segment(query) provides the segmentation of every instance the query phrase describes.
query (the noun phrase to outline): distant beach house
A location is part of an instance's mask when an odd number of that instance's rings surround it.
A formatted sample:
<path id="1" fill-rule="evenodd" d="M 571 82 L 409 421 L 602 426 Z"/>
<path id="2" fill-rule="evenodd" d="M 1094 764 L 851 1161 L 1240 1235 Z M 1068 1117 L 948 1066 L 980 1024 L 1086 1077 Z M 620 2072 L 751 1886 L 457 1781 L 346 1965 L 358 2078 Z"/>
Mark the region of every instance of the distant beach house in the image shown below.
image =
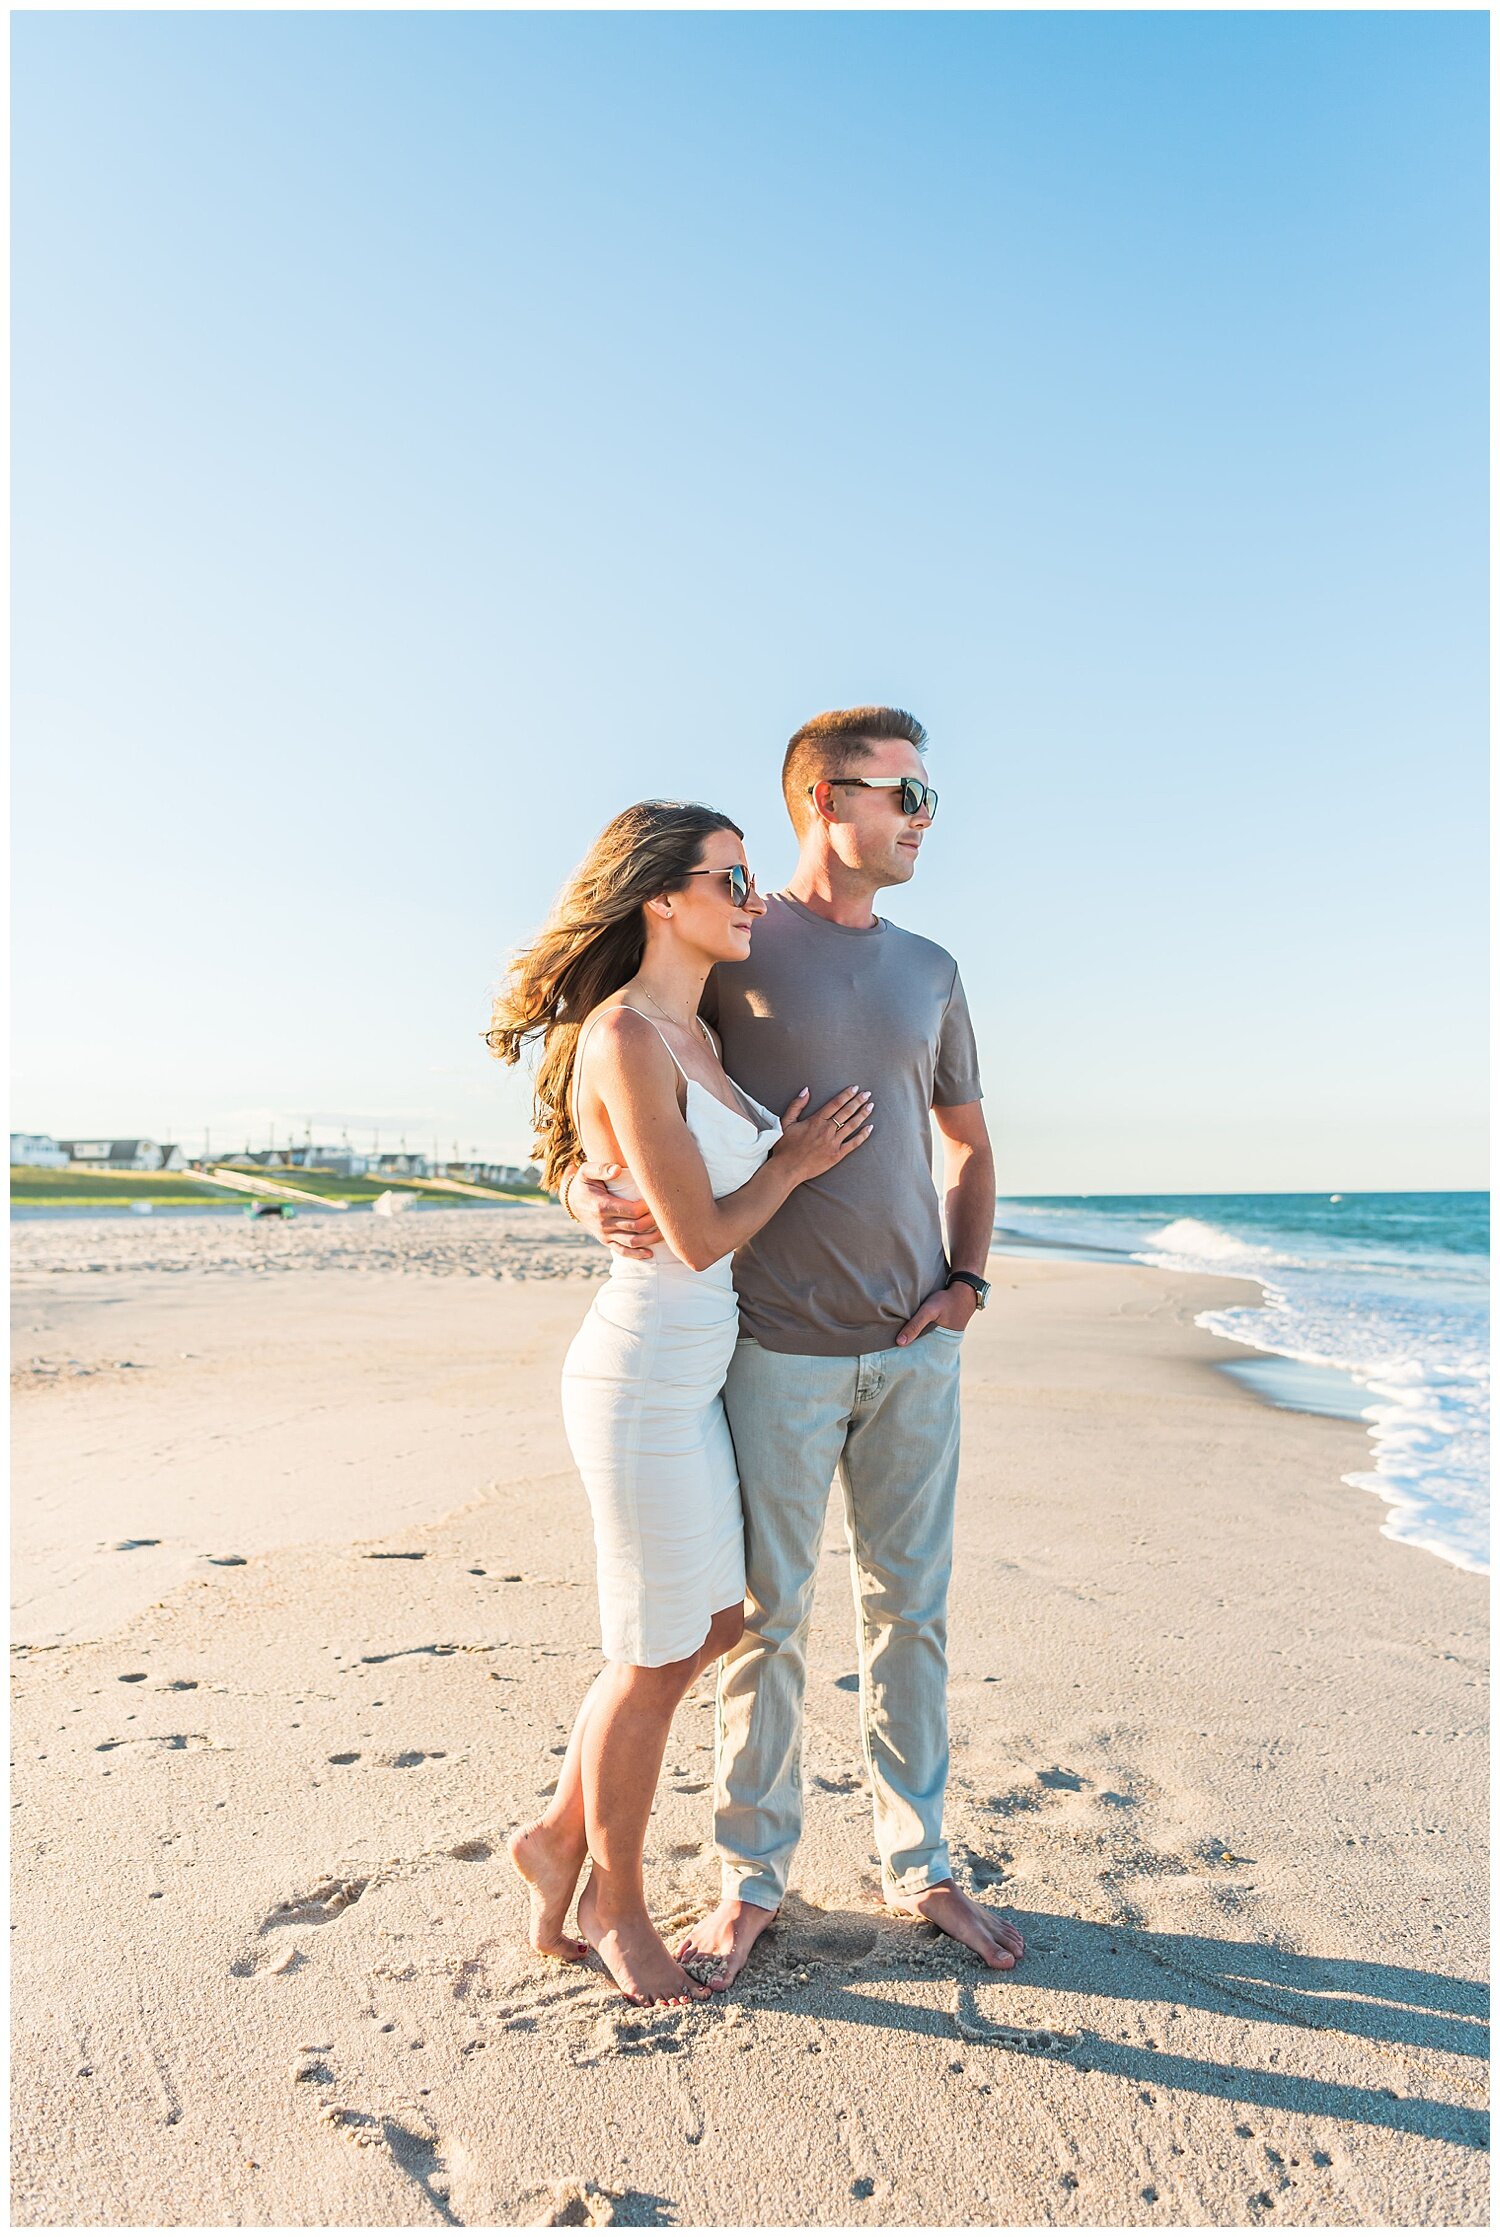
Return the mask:
<path id="1" fill-rule="evenodd" d="M 70 1139 L 59 1142 L 65 1162 L 78 1166 L 138 1171 L 182 1170 L 185 1162 L 180 1145 L 159 1143 L 149 1138 L 122 1139 Z"/>
<path id="2" fill-rule="evenodd" d="M 48 1134 L 12 1133 L 10 1137 L 10 1161 L 13 1166 L 52 1168 L 65 1168 L 69 1161 L 66 1149 Z"/>
<path id="3" fill-rule="evenodd" d="M 293 1166 L 306 1170 L 319 1170 L 345 1177 L 356 1177 L 365 1173 L 370 1159 L 344 1145 L 308 1145 L 289 1152 L 289 1161 Z"/>
<path id="4" fill-rule="evenodd" d="M 402 1151 L 374 1153 L 367 1161 L 367 1170 L 373 1174 L 398 1177 L 426 1177 L 430 1170 L 430 1162 L 424 1154 Z"/>

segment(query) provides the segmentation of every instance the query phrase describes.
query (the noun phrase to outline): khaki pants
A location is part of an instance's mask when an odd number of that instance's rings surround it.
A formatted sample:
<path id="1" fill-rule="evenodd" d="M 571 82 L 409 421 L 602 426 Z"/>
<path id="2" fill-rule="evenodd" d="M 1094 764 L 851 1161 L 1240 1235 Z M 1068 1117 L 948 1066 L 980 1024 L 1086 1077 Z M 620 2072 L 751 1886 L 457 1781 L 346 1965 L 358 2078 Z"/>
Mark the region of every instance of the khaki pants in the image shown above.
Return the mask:
<path id="1" fill-rule="evenodd" d="M 837 1358 L 775 1353 L 742 1336 L 729 1367 L 724 1396 L 741 1480 L 746 1542 L 747 1602 L 745 1635 L 723 1660 L 718 1692 L 715 1828 L 726 1893 L 774 1909 L 780 1904 L 802 1822 L 801 1750 L 806 1646 L 829 1489 L 836 1471 L 842 1485 L 859 1635 L 859 1711 L 885 1894 L 912 1894 L 951 1876 L 941 1819 L 948 1768 L 946 1622 L 958 1457 L 960 1336 L 932 1327 L 908 1347 Z"/>

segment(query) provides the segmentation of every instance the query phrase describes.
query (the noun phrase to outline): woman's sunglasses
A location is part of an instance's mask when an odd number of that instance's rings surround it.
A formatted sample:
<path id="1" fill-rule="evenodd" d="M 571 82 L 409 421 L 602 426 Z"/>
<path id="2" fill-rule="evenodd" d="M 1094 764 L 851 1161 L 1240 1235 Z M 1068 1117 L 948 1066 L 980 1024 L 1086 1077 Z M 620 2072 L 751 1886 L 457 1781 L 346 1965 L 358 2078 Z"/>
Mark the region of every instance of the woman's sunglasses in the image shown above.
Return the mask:
<path id="1" fill-rule="evenodd" d="M 686 872 L 686 876 L 703 876 L 725 877 L 729 882 L 729 894 L 734 907 L 743 909 L 750 894 L 758 892 L 753 874 L 741 865 L 734 865 L 722 870 L 703 869 Z"/>
<path id="2" fill-rule="evenodd" d="M 852 777 L 829 777 L 817 781 L 837 785 L 890 790 L 899 787 L 901 812 L 908 817 L 925 812 L 930 820 L 936 815 L 938 795 L 933 787 L 911 777 L 891 777 L 879 779 L 863 779 Z M 816 783 L 806 789 L 811 796 L 816 789 Z"/>

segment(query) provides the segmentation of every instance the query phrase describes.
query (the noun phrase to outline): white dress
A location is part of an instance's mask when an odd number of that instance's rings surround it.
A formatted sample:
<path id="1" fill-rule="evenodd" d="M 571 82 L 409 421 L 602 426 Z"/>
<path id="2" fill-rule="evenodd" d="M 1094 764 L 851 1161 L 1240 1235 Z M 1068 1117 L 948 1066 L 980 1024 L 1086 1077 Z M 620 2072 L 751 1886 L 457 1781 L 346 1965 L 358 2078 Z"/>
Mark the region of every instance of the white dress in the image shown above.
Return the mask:
<path id="1" fill-rule="evenodd" d="M 745 1583 L 739 1480 L 721 1393 L 738 1332 L 738 1310 L 729 1254 L 700 1272 L 685 1266 L 663 1243 L 648 1262 L 612 1256 L 609 1277 L 597 1293 L 563 1363 L 562 1399 L 565 1430 L 591 1504 L 604 1657 L 650 1668 L 687 1658 L 701 1648 L 713 1613 L 743 1600 Z M 754 1175 L 781 1134 L 779 1120 L 740 1091 L 745 1110 L 733 1110 L 687 1074 L 661 1035 L 686 1083 L 686 1122 L 703 1157 L 715 1198 L 734 1193 Z M 641 1193 L 628 1172 L 621 1172 L 610 1192 L 633 1198 Z M 574 1063 L 575 1112 L 577 1084 L 589 1028 L 585 1028 Z"/>

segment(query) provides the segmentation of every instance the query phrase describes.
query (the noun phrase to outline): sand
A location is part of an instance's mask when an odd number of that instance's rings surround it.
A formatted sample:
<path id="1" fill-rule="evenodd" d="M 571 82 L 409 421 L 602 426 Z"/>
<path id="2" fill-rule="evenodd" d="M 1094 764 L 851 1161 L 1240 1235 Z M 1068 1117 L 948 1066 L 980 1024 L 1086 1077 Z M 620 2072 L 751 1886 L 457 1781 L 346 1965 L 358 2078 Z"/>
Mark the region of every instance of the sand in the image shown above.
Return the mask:
<path id="1" fill-rule="evenodd" d="M 509 2225 L 1477 2224 L 1485 2221 L 1485 1581 L 1380 1535 L 1381 1502 L 1339 1481 L 1368 1451 L 1360 1426 L 1271 1408 L 1216 1369 L 1237 1351 L 1192 1326 L 1195 1312 L 1255 1298 L 1252 1286 L 1131 1266 L 995 1259 L 996 1294 L 965 1340 L 965 1445 L 953 1621 L 951 1841 L 961 1875 L 1023 1926 L 1028 1959 L 1003 1978 L 879 1906 L 858 1740 L 847 1557 L 833 1506 L 809 1665 L 806 1834 L 784 1915 L 734 1992 L 686 2012 L 634 2012 L 597 1973 L 535 1959 L 502 1842 L 538 1809 L 598 1650 L 589 1533 L 556 1411 L 556 1376 L 598 1256 L 553 1213 L 525 1210 L 296 1221 L 25 1222 L 16 1229 L 13 2218 L 22 2225 Z M 651 1834 L 649 1883 L 660 1920 L 687 1923 L 714 1899 L 707 1686 L 681 1710 Z"/>

